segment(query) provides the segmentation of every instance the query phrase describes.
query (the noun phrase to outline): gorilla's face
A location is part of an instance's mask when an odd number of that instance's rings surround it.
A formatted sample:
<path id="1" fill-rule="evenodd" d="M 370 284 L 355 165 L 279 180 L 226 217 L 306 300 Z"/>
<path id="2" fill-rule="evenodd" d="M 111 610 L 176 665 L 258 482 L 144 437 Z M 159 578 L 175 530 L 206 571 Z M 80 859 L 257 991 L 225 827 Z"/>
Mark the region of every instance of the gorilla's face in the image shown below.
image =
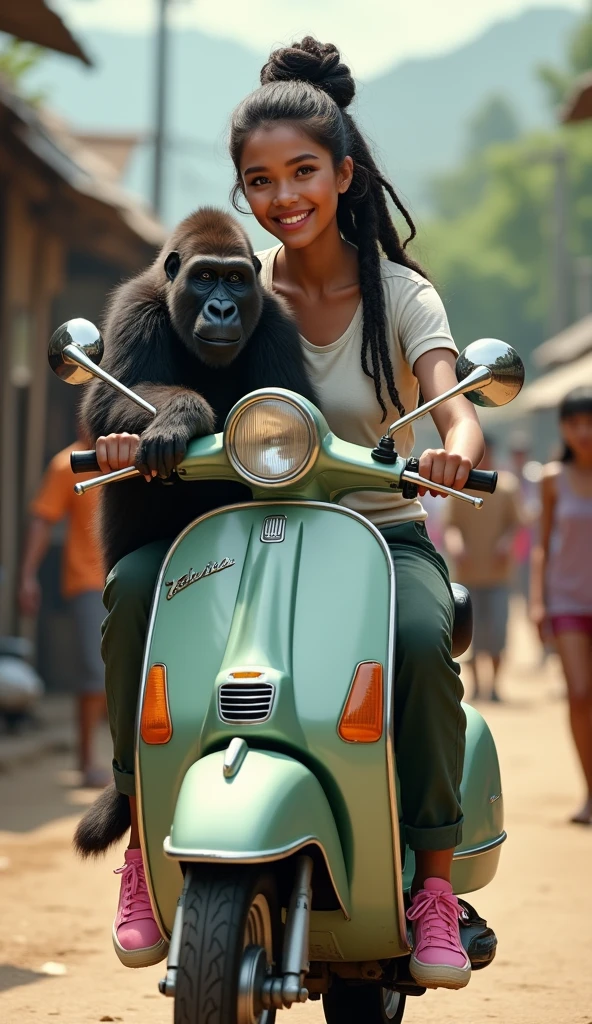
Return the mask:
<path id="1" fill-rule="evenodd" d="M 262 306 L 262 293 L 258 278 L 259 260 L 249 255 L 197 255 L 182 263 L 178 252 L 171 252 L 165 260 L 165 271 L 170 282 L 169 304 L 172 321 L 184 344 L 205 363 L 213 367 L 227 367 L 242 350 L 253 332 L 260 318 Z"/>

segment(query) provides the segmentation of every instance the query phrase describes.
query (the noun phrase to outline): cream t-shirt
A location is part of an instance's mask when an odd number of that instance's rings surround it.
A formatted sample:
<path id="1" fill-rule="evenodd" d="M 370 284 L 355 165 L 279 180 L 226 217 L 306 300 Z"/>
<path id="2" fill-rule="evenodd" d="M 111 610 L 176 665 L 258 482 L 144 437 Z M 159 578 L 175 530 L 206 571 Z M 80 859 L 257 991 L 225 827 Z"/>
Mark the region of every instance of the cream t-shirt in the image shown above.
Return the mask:
<path id="1" fill-rule="evenodd" d="M 376 398 L 373 380 L 364 373 L 361 362 L 363 310 L 361 300 L 350 325 L 339 339 L 325 346 L 313 345 L 300 335 L 306 366 L 319 398 L 321 409 L 333 433 L 342 439 L 372 449 L 388 427 L 400 416 L 383 386 L 383 399 L 387 408 L 387 419 L 382 423 L 382 412 Z M 385 296 L 387 331 L 396 386 L 406 413 L 414 410 L 418 405 L 419 385 L 412 371 L 415 361 L 426 352 L 438 348 L 456 351 L 443 303 L 433 286 L 416 272 L 381 258 L 381 278 Z M 404 499 L 401 494 L 363 491 L 344 496 L 341 503 L 365 516 L 378 526 L 425 519 L 427 515 L 419 500 Z M 268 291 L 272 291 L 274 262 L 281 244 L 257 254 L 262 264 L 261 282 Z M 405 458 L 411 454 L 414 443 L 413 427 L 409 426 L 396 434 L 396 449 Z"/>

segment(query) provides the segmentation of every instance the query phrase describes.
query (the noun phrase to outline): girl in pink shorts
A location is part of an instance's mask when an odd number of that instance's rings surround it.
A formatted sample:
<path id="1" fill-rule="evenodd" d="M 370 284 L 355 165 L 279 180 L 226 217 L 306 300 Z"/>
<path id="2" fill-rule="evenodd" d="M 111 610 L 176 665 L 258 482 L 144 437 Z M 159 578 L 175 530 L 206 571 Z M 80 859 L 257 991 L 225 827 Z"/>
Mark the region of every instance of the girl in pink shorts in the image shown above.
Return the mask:
<path id="1" fill-rule="evenodd" d="M 592 386 L 576 388 L 565 397 L 559 409 L 560 427 L 564 448 L 561 461 L 548 464 L 544 469 L 542 481 L 542 502 L 539 545 L 533 552 L 531 591 L 531 614 L 543 637 L 550 628 L 562 663 L 567 685 L 571 729 L 587 787 L 587 797 L 582 807 L 570 820 L 583 824 L 592 825 Z"/>

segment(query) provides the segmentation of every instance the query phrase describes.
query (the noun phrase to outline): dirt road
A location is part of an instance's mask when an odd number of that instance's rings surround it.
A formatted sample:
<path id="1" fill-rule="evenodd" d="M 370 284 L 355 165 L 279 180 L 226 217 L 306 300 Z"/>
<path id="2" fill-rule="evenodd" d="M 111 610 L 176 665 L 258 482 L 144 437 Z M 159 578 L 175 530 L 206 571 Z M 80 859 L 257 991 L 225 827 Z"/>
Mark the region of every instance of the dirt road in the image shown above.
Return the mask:
<path id="1" fill-rule="evenodd" d="M 482 913 L 494 924 L 500 942 L 497 960 L 488 970 L 476 974 L 463 993 L 436 992 L 408 1002 L 405 1024 L 480 1024 L 491 1020 L 506 1024 L 592 1024 L 592 830 L 565 824 L 580 795 L 580 782 L 566 731 L 564 702 L 559 699 L 559 679 L 551 666 L 543 673 L 535 671 L 523 632 L 512 644 L 514 654 L 505 676 L 506 705 L 482 707 L 494 731 L 502 763 L 509 837 L 497 878 L 487 890 L 472 897 Z M 120 1021 L 130 1024 L 171 1024 L 172 1008 L 156 990 L 163 966 L 143 971 L 128 971 L 117 962 L 111 947 L 110 930 L 119 881 L 110 873 L 123 859 L 117 855 L 100 864 L 84 865 L 73 858 L 69 846 L 75 818 L 90 795 L 68 787 L 68 756 L 49 758 L 19 773 L 0 777 L 0 992 L 0 1022 L 10 1024 L 55 1020 L 57 1024 Z M 284 1016 L 296 1024 L 322 1024 L 320 1003 L 311 1003 Z"/>

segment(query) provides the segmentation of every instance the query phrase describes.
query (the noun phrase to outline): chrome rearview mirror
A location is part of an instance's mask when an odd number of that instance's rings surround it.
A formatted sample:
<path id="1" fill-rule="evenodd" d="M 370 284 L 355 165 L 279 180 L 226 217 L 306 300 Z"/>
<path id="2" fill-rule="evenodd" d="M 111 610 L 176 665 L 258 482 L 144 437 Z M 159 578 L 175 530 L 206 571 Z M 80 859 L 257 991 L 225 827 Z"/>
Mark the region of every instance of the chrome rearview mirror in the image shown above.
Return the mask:
<path id="1" fill-rule="evenodd" d="M 76 385 L 86 383 L 95 376 L 94 369 L 101 361 L 104 350 L 103 339 L 97 327 L 87 319 L 77 318 L 66 322 L 55 331 L 50 340 L 48 352 L 49 364 L 56 375 L 69 384 Z"/>
<path id="2" fill-rule="evenodd" d="M 488 407 L 498 407 L 511 402 L 519 393 L 523 385 L 525 372 L 522 360 L 512 347 L 501 341 L 494 339 L 481 339 L 469 345 L 459 356 L 456 363 L 456 373 L 458 384 L 442 395 L 427 402 L 412 412 L 405 415 L 390 426 L 385 436 L 390 437 L 395 433 L 457 395 L 464 395 L 477 405 Z"/>
<path id="3" fill-rule="evenodd" d="M 103 381 L 133 402 L 152 416 L 156 415 L 155 407 L 113 377 L 99 366 L 104 352 L 104 345 L 102 337 L 97 327 L 88 320 L 77 318 L 67 322 L 55 331 L 50 340 L 48 352 L 49 364 L 58 377 L 70 384 L 83 384 L 95 377 Z"/>
<path id="4" fill-rule="evenodd" d="M 485 367 L 490 371 L 491 379 L 481 386 L 466 392 L 466 397 L 475 404 L 482 407 L 500 407 L 514 400 L 523 386 L 525 374 L 523 362 L 517 352 L 505 342 L 495 339 L 481 339 L 472 343 L 460 354 L 456 363 L 456 374 L 459 384 L 480 368 Z"/>

